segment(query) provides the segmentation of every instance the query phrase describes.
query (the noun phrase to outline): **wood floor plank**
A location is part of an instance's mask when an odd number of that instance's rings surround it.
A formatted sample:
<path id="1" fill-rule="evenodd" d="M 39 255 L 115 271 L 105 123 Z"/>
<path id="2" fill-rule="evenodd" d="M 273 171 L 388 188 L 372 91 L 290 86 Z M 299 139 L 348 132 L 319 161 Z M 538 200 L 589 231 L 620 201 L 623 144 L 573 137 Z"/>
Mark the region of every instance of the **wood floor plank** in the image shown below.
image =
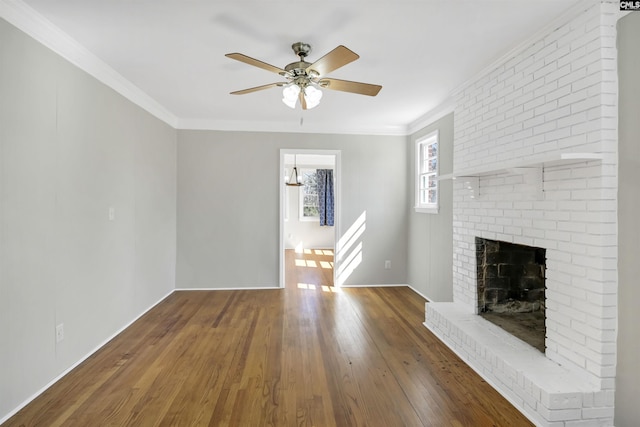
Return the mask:
<path id="1" fill-rule="evenodd" d="M 333 288 L 333 253 L 321 251 L 299 254 L 286 253 L 286 288 L 282 290 L 176 291 L 10 419 L 3 426 L 280 426 L 317 427 L 346 426 L 528 426 L 533 425 L 423 326 L 425 300 L 407 287 Z"/>

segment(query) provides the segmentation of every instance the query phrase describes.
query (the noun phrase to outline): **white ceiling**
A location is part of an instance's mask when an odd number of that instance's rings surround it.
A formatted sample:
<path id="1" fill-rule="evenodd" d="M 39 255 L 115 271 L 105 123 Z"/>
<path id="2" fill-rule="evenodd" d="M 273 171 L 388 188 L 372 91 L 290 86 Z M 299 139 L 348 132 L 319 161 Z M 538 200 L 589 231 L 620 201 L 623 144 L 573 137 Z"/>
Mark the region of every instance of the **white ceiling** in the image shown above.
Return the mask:
<path id="1" fill-rule="evenodd" d="M 336 1 L 282 0 L 0 0 L 29 6 L 112 68 L 169 112 L 177 127 L 235 130 L 273 130 L 311 132 L 406 134 L 410 127 L 431 111 L 449 100 L 452 92 L 475 74 L 563 14 L 577 0 L 362 0 Z M 281 102 L 281 90 L 276 88 L 244 95 L 229 95 L 232 91 L 284 80 L 276 74 L 226 58 L 224 53 L 239 52 L 282 68 L 297 59 L 290 47 L 296 41 L 311 43 L 312 51 L 307 59 L 312 62 L 342 43 L 360 55 L 360 59 L 331 73 L 335 78 L 381 84 L 383 88 L 377 97 L 325 90 L 321 104 L 312 111 L 291 110 Z"/>

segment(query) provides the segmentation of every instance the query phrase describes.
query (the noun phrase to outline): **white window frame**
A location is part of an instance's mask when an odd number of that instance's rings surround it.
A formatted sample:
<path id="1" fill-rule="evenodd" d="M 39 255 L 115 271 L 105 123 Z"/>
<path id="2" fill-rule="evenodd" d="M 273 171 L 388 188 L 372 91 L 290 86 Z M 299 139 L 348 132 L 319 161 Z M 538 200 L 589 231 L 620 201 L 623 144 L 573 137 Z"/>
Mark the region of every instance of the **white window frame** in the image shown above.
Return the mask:
<path id="1" fill-rule="evenodd" d="M 284 203 L 283 210 L 283 218 L 284 222 L 288 222 L 289 218 L 289 205 L 290 201 L 289 190 L 287 189 L 292 188 L 286 185 L 286 184 L 290 176 L 290 168 L 286 167 L 284 169 L 284 180 L 285 186 L 283 202 Z"/>
<path id="2" fill-rule="evenodd" d="M 428 213 L 437 214 L 439 210 L 439 184 L 438 180 L 439 174 L 440 154 L 439 133 L 437 130 L 416 140 L 415 145 L 415 168 L 414 172 L 415 180 L 415 203 L 414 207 L 416 213 Z M 421 197 L 422 191 L 429 191 L 428 187 L 422 188 L 421 185 L 423 176 L 431 176 L 435 183 L 435 202 L 431 203 L 422 201 Z M 428 171 L 425 166 L 428 160 L 435 160 L 436 164 L 435 170 Z M 435 155 L 429 156 L 428 150 L 428 146 L 434 143 L 438 145 Z"/>
<path id="3" fill-rule="evenodd" d="M 304 216 L 304 200 L 305 192 L 304 177 L 304 173 L 307 172 L 317 173 L 317 170 L 313 168 L 299 168 L 299 172 L 303 178 L 303 185 L 299 187 L 299 221 L 319 221 L 319 213 L 315 216 Z"/>

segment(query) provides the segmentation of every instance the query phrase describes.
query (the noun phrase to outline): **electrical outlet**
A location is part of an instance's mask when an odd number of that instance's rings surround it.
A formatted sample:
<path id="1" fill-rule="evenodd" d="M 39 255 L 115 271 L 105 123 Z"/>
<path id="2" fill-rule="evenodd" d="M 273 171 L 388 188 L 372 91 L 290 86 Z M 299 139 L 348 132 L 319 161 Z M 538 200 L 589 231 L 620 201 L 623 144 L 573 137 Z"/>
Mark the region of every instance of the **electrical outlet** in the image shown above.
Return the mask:
<path id="1" fill-rule="evenodd" d="M 383 268 L 387 269 L 391 269 L 391 260 L 386 260 L 385 263 L 385 267 Z"/>
<path id="2" fill-rule="evenodd" d="M 62 323 L 57 325 L 55 330 L 56 332 L 56 341 L 57 343 L 61 342 L 64 338 L 64 324 Z"/>

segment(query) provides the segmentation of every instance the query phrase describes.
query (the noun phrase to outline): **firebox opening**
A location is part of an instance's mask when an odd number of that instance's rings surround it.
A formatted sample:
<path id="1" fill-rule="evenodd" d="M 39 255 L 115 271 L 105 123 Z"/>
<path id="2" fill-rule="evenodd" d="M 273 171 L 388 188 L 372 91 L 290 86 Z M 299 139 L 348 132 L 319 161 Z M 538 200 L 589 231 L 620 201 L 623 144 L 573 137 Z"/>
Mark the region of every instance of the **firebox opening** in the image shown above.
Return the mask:
<path id="1" fill-rule="evenodd" d="M 545 273 L 546 249 L 475 237 L 476 238 L 478 313 L 484 318 L 543 352 L 545 351 Z"/>

